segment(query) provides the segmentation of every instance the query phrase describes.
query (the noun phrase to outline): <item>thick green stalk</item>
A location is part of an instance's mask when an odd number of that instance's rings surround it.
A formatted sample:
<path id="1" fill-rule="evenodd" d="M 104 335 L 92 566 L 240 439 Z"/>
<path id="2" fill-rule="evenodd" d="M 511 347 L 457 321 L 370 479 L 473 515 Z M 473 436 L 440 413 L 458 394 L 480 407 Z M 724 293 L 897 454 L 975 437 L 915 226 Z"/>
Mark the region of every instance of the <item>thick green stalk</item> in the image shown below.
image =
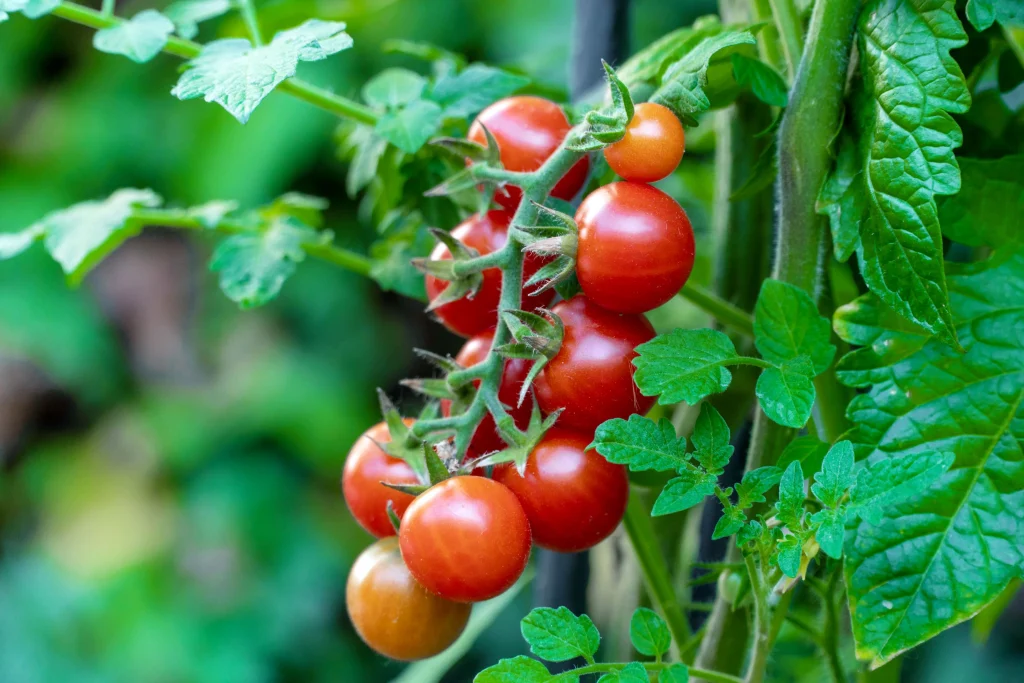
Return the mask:
<path id="1" fill-rule="evenodd" d="M 764 584 L 760 571 L 757 566 L 753 554 L 748 554 L 744 559 L 751 585 L 751 592 L 754 599 L 754 623 L 753 646 L 752 652 L 746 675 L 744 679 L 745 683 L 762 683 L 771 643 L 771 616 L 768 601 L 768 597 L 771 587 Z"/>
<path id="2" fill-rule="evenodd" d="M 781 39 L 781 44 L 790 81 L 795 77 L 798 65 L 800 64 L 803 45 L 803 30 L 799 15 L 793 0 L 769 0 L 772 14 Z"/>
<path id="3" fill-rule="evenodd" d="M 837 569 L 829 583 L 829 589 L 824 596 L 825 608 L 825 620 L 822 647 L 831 672 L 837 683 L 847 683 L 839 652 L 839 622 L 836 590 L 839 584 L 839 578 L 842 571 Z"/>
<path id="4" fill-rule="evenodd" d="M 673 587 L 671 576 L 651 520 L 650 512 L 635 491 L 631 491 L 623 523 L 635 553 L 651 597 L 664 615 L 675 643 L 681 648 L 692 636 L 688 622 Z"/>
<path id="5" fill-rule="evenodd" d="M 278 87 L 279 91 L 288 93 L 301 100 L 305 101 L 340 117 L 354 120 L 367 125 L 376 125 L 377 115 L 371 108 L 298 79 L 293 78 L 285 81 Z M 95 29 L 102 29 L 120 25 L 124 20 L 72 2 L 63 2 L 53 10 L 52 15 Z M 185 59 L 192 59 L 199 55 L 203 47 L 201 44 L 174 36 L 170 36 L 162 52 Z"/>

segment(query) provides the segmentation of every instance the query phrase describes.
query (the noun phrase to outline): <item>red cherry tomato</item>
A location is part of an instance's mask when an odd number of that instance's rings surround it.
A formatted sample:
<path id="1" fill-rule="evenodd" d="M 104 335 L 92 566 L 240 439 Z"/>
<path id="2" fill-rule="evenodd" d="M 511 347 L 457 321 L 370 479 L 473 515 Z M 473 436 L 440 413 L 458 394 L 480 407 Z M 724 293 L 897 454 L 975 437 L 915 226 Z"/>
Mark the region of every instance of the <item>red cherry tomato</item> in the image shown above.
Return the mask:
<path id="1" fill-rule="evenodd" d="M 644 414 L 653 406 L 655 398 L 642 396 L 633 379 L 634 368 L 631 362 L 636 355 L 634 348 L 654 337 L 654 329 L 643 315 L 619 314 L 607 311 L 584 296 L 577 296 L 556 306 L 551 310 L 563 320 L 565 331 L 561 349 L 539 374 L 534 387 L 538 402 L 543 412 L 550 413 L 560 408 L 565 409 L 558 421 L 559 426 L 572 428 L 590 435 L 604 421 L 614 418 L 625 418 L 634 413 Z"/>
<path id="2" fill-rule="evenodd" d="M 500 298 L 501 272 L 495 267 L 483 271 L 483 284 L 473 298 L 462 298 L 439 307 L 433 311 L 444 325 L 457 334 L 468 337 L 495 327 L 497 322 L 497 310 Z M 477 250 L 482 255 L 498 250 L 506 243 L 511 215 L 503 211 L 494 210 L 482 216 L 474 215 L 452 230 L 451 234 L 467 246 Z M 528 295 L 537 288 L 531 288 L 524 291 L 521 308 L 531 310 L 548 305 L 555 294 L 550 290 L 536 296 Z M 550 260 L 531 254 L 524 259 L 524 282 Z M 425 281 L 428 298 L 432 301 L 448 286 L 449 282 L 427 275 Z M 431 259 L 451 259 L 451 252 L 442 244 L 438 244 L 431 255 Z"/>
<path id="3" fill-rule="evenodd" d="M 428 590 L 444 598 L 461 602 L 476 602 L 495 597 L 513 585 L 525 569 L 530 553 L 531 534 L 527 516 L 515 495 L 506 487 L 490 479 L 474 476 L 458 476 L 437 484 L 419 496 L 407 510 L 399 534 L 402 555 L 413 576 Z"/>
<path id="4" fill-rule="evenodd" d="M 449 601 L 430 593 L 414 580 L 402 559 L 396 538 L 385 538 L 370 546 L 358 557 L 349 574 L 346 591 L 346 604 L 349 616 L 357 632 L 366 644 L 379 653 L 396 660 L 409 661 L 431 657 L 448 648 L 459 636 L 468 622 L 471 606 Z"/>
<path id="5" fill-rule="evenodd" d="M 406 509 L 414 500 L 413 496 L 385 487 L 381 482 L 405 484 L 417 484 L 418 480 L 410 467 L 403 461 L 390 456 L 377 446 L 375 442 L 383 444 L 391 440 L 386 424 L 382 422 L 370 428 L 353 445 L 345 461 L 342 479 L 344 498 L 354 518 L 367 531 L 378 538 L 395 535 L 394 529 L 387 515 L 386 508 L 388 500 L 392 501 L 395 513 L 401 518 Z M 405 424 L 412 424 L 413 420 L 408 419 Z"/>
<path id="6" fill-rule="evenodd" d="M 636 105 L 633 118 L 627 127 L 625 135 L 621 140 L 605 148 L 604 155 L 610 167 L 625 180 L 644 182 L 653 182 L 663 179 L 673 172 L 678 165 L 684 153 L 685 137 L 684 130 L 679 120 L 670 109 L 655 103 L 643 103 Z"/>
<path id="7" fill-rule="evenodd" d="M 618 182 L 601 187 L 587 196 L 580 206 L 575 217 L 579 230 L 576 271 L 582 290 L 593 302 L 611 311 L 623 313 L 643 313 L 664 304 L 679 292 L 691 274 L 695 253 L 693 230 L 685 211 L 667 194 L 647 184 L 630 182 Z"/>
<path id="8" fill-rule="evenodd" d="M 528 426 L 532 405 L 528 398 L 520 407 L 517 404 L 522 385 L 530 370 L 530 362 L 522 359 L 510 359 L 505 362 L 497 397 L 506 407 L 520 429 L 524 429 Z M 493 418 L 488 412 L 476 429 L 467 451 L 467 458 L 480 456 L 490 452 L 504 449 L 506 445 L 498 433 Z M 456 356 L 456 360 L 464 367 L 469 367 L 485 360 L 492 343 L 494 332 L 490 330 L 475 336 L 468 340 Z M 450 416 L 450 401 L 441 401 L 441 410 L 445 417 Z M 475 385 L 479 386 L 480 382 L 476 380 Z"/>
<path id="9" fill-rule="evenodd" d="M 555 427 L 547 432 L 528 458 L 524 475 L 520 475 L 513 464 L 503 464 L 494 469 L 494 479 L 508 487 L 519 498 L 529 519 L 534 541 L 539 546 L 562 552 L 577 552 L 590 548 L 609 536 L 623 519 L 629 492 L 628 474 L 625 467 L 609 462 L 595 451 L 585 450 L 592 440 L 590 435 Z"/>
<path id="10" fill-rule="evenodd" d="M 571 129 L 567 116 L 558 105 L 546 99 L 533 96 L 516 96 L 499 100 L 482 111 L 470 127 L 468 139 L 486 146 L 487 140 L 481 124 L 487 127 L 498 143 L 501 162 L 505 169 L 518 172 L 531 172 L 537 170 L 558 147 Z M 583 157 L 556 183 L 551 195 L 569 201 L 579 192 L 586 180 L 589 169 L 589 158 Z M 518 206 L 522 196 L 520 188 L 507 186 L 508 196 L 499 191 L 495 195 L 495 200 L 506 209 L 513 210 Z"/>

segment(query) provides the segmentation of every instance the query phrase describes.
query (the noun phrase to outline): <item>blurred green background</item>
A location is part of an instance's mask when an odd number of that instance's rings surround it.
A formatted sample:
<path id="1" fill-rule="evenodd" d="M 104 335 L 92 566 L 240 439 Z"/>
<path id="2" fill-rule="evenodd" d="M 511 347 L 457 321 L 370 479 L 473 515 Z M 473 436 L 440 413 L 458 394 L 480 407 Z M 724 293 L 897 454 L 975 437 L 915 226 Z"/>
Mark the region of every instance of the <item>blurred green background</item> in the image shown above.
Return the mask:
<path id="1" fill-rule="evenodd" d="M 93 273 L 80 290 L 70 290 L 42 248 L 0 266 L 0 683 L 222 683 L 388 681 L 404 669 L 375 656 L 354 636 L 342 601 L 348 566 L 370 539 L 349 517 L 337 485 L 343 459 L 353 440 L 377 419 L 375 386 L 403 399 L 396 381 L 419 372 L 411 347 L 454 353 L 460 343 L 405 299 L 381 293 L 373 283 L 312 261 L 303 265 L 271 306 L 242 314 L 219 293 L 206 265 L 211 243 L 153 229 L 128 243 Z M 282 95 L 271 95 L 243 127 L 218 107 L 169 96 L 180 62 L 163 56 L 144 66 L 91 49 L 92 31 L 53 18 L 31 21 L 16 15 L 0 26 L 0 233 L 20 229 L 50 211 L 127 186 L 152 188 L 176 205 L 231 198 L 250 208 L 291 189 L 331 199 L 328 223 L 345 245 L 364 251 L 376 235 L 344 192 L 345 164 L 337 158 L 333 116 Z M 260 5 L 267 34 L 313 16 L 347 21 L 356 47 L 326 62 L 304 65 L 299 75 L 349 96 L 384 66 L 423 66 L 380 52 L 386 38 L 430 41 L 482 61 L 519 68 L 554 90 L 565 90 L 570 47 L 571 0 L 281 0 Z M 971 645 L 967 629 L 957 629 L 912 655 L 908 681 L 1011 680 L 1024 633 L 1011 613 L 984 650 Z M 526 590 L 481 636 L 445 680 L 464 681 L 499 658 L 523 652 L 517 621 L 531 604 Z M 713 2 L 635 0 L 630 41 L 636 47 L 715 8 Z M 710 154 L 697 150 L 676 194 L 685 195 L 698 232 L 707 232 L 711 190 Z M 238 19 L 230 17 L 202 25 L 201 41 L 244 33 Z M 781 644 L 778 658 L 799 658 L 804 680 L 818 680 L 813 655 Z M 118 13 L 131 15 L 152 4 L 123 2 Z"/>

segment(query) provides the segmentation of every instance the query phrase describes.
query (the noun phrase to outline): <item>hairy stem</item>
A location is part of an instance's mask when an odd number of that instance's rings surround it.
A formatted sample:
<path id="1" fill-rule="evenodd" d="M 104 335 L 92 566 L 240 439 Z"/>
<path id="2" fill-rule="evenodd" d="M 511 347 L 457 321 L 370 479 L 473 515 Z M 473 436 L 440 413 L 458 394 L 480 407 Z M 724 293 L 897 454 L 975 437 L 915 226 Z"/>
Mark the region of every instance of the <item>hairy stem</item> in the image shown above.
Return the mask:
<path id="1" fill-rule="evenodd" d="M 765 585 L 753 555 L 749 554 L 745 556 L 744 560 L 751 583 L 751 590 L 754 600 L 754 625 L 753 648 L 747 672 L 744 679 L 745 683 L 760 683 L 763 679 L 771 642 L 771 625 L 770 610 L 768 604 L 768 594 L 771 588 Z"/>
<path id="2" fill-rule="evenodd" d="M 824 597 L 825 617 L 824 632 L 822 636 L 822 648 L 826 656 L 828 664 L 836 683 L 846 683 L 846 676 L 842 664 L 839 651 L 839 635 L 838 600 L 837 591 L 842 570 L 835 570 L 829 582 L 828 589 Z"/>
<path id="3" fill-rule="evenodd" d="M 293 78 L 285 81 L 278 86 L 277 90 L 289 94 L 342 118 L 348 118 L 367 125 L 376 125 L 378 115 L 369 107 L 298 79 Z M 95 29 L 102 29 L 120 25 L 124 20 L 72 2 L 63 2 L 51 12 L 55 16 Z M 170 36 L 162 52 L 184 59 L 192 59 L 199 55 L 203 48 L 201 44 L 174 36 Z"/>

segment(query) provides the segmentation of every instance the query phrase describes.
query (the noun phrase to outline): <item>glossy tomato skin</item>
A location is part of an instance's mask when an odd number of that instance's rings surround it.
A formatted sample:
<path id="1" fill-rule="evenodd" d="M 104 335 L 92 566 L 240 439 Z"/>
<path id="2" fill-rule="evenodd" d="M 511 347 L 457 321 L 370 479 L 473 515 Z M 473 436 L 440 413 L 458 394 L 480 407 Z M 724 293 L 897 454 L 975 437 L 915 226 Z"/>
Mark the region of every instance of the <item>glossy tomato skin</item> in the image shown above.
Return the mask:
<path id="1" fill-rule="evenodd" d="M 530 361 L 523 359 L 509 359 L 505 362 L 497 397 L 507 408 L 519 428 L 525 430 L 529 423 L 532 405 L 528 397 L 521 407 L 517 405 L 519 394 L 530 368 Z M 467 458 L 477 457 L 490 452 L 504 449 L 506 445 L 498 433 L 492 416 L 488 412 L 478 425 L 467 451 Z M 469 367 L 485 360 L 487 356 L 493 340 L 494 330 L 489 330 L 473 337 L 466 342 L 455 358 L 458 363 L 464 367 Z M 450 402 L 443 400 L 440 405 L 444 416 L 450 416 Z M 478 379 L 474 383 L 478 388 L 480 383 Z"/>
<path id="2" fill-rule="evenodd" d="M 470 140 L 486 146 L 487 140 L 481 124 L 487 127 L 499 145 L 501 162 L 505 169 L 520 172 L 536 171 L 558 147 L 572 127 L 560 106 L 549 100 L 534 96 L 515 96 L 500 100 L 483 110 L 470 127 L 468 136 Z M 589 169 L 589 158 L 583 157 L 556 183 L 551 195 L 569 201 L 579 192 L 586 180 Z M 522 196 L 519 188 L 507 186 L 507 195 L 498 190 L 494 198 L 501 206 L 512 211 L 518 206 Z"/>
<path id="3" fill-rule="evenodd" d="M 685 137 L 684 130 L 679 120 L 669 108 L 655 103 L 642 103 L 635 106 L 633 119 L 627 127 L 625 135 L 622 139 L 605 148 L 604 155 L 610 167 L 625 180 L 643 182 L 654 182 L 665 178 L 675 170 L 684 155 Z"/>
<path id="4" fill-rule="evenodd" d="M 561 552 L 578 552 L 592 547 L 609 536 L 622 520 L 628 499 L 629 486 L 626 468 L 609 462 L 594 450 L 585 450 L 592 440 L 592 435 L 556 427 L 547 432 L 528 458 L 524 474 L 520 475 L 512 463 L 500 465 L 494 469 L 494 479 L 506 485 L 520 500 L 528 516 L 535 543 L 541 547 Z"/>
<path id="5" fill-rule="evenodd" d="M 414 577 L 428 590 L 446 599 L 461 602 L 477 602 L 497 596 L 512 586 L 525 569 L 530 554 L 531 534 L 527 516 L 516 496 L 506 487 L 490 479 L 477 476 L 457 476 L 437 484 L 416 498 L 406 512 L 399 535 L 402 556 Z"/>
<path id="6" fill-rule="evenodd" d="M 345 461 L 342 478 L 343 494 L 350 511 L 358 523 L 367 531 L 378 538 L 395 535 L 394 529 L 387 515 L 386 508 L 388 500 L 392 501 L 395 513 L 401 518 L 407 508 L 413 501 L 413 496 L 386 487 L 381 482 L 405 484 L 417 484 L 417 479 L 411 468 L 404 462 L 387 454 L 374 443 L 387 443 L 391 440 L 386 424 L 381 422 L 368 429 L 353 445 Z M 413 420 L 407 419 L 405 424 L 411 424 Z"/>
<path id="7" fill-rule="evenodd" d="M 559 302 L 552 310 L 564 322 L 565 330 L 561 349 L 538 376 L 534 387 L 539 406 L 547 415 L 561 408 L 565 409 L 557 421 L 559 426 L 590 434 L 604 421 L 614 418 L 626 418 L 633 413 L 644 414 L 653 406 L 655 399 L 641 394 L 633 379 L 635 369 L 631 361 L 637 355 L 633 348 L 655 337 L 654 329 L 643 315 L 613 313 L 600 307 L 585 296 L 579 295 L 568 301 Z"/>
<path id="8" fill-rule="evenodd" d="M 349 574 L 346 590 L 346 605 L 351 622 L 364 642 L 382 655 L 401 661 L 412 661 L 433 656 L 448 648 L 462 632 L 470 615 L 470 605 L 448 601 L 429 592 L 415 581 L 402 559 L 397 538 L 380 539 L 358 557 Z"/>
<path id="9" fill-rule="evenodd" d="M 467 338 L 495 327 L 497 322 L 497 310 L 500 298 L 501 272 L 495 267 L 483 271 L 483 285 L 473 298 L 465 297 L 439 307 L 433 311 L 444 325 L 455 333 Z M 483 215 L 475 214 L 452 230 L 451 234 L 467 246 L 477 250 L 482 255 L 500 249 L 507 241 L 511 215 L 504 211 L 494 210 Z M 550 290 L 534 297 L 528 294 L 538 288 L 534 287 L 524 291 L 521 307 L 527 311 L 546 306 L 553 300 L 554 293 Z M 433 301 L 448 285 L 446 281 L 427 275 L 424 280 L 429 300 Z M 550 260 L 529 254 L 524 261 L 524 282 Z M 451 252 L 442 244 L 438 244 L 431 255 L 431 259 L 451 259 Z"/>
<path id="10" fill-rule="evenodd" d="M 664 304 L 679 292 L 691 273 L 695 255 L 694 233 L 688 216 L 675 200 L 657 188 L 643 183 L 617 182 L 602 187 L 589 194 L 580 205 L 575 218 L 579 228 L 576 270 L 581 288 L 588 297 L 603 308 L 620 313 L 643 313 Z"/>

